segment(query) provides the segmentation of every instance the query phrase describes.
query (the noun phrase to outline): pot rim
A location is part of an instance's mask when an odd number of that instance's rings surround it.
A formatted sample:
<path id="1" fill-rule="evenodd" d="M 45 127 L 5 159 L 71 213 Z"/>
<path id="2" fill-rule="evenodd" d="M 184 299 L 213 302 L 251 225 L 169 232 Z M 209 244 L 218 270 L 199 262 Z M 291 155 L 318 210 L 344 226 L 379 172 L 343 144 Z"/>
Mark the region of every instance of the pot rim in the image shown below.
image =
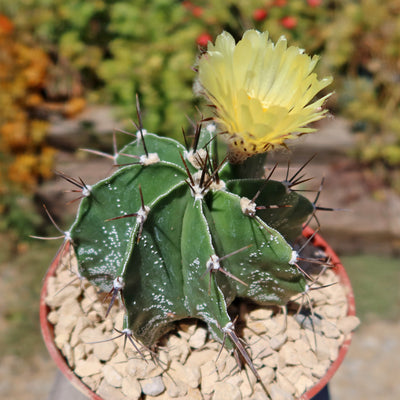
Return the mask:
<path id="1" fill-rule="evenodd" d="M 49 278 L 53 276 L 62 257 L 64 252 L 69 250 L 70 243 L 68 241 L 62 249 L 63 250 L 58 252 L 47 271 L 43 281 L 43 284 L 40 296 L 39 314 L 41 330 L 43 339 L 50 355 L 63 375 L 72 383 L 75 388 L 92 400 L 104 400 L 90 389 L 73 371 L 62 354 L 60 350 L 56 345 L 54 339 L 54 327 L 47 319 L 50 309 L 48 305 L 46 304 L 45 299 L 47 295 L 47 287 Z"/>
<path id="2" fill-rule="evenodd" d="M 356 311 L 354 293 L 347 273 L 338 256 L 325 240 L 321 236 L 308 226 L 303 228 L 303 236 L 309 238 L 313 236 L 312 243 L 314 246 L 323 248 L 326 253 L 329 257 L 334 267 L 332 269 L 339 278 L 346 291 L 346 296 L 348 307 L 347 316 L 356 316 Z M 336 359 L 330 366 L 323 377 L 312 387 L 301 396 L 298 400 L 310 400 L 324 388 L 332 378 L 342 363 L 348 351 L 348 349 L 351 343 L 353 332 L 352 332 L 347 335 L 347 337 L 339 349 L 338 357 Z"/>
<path id="3" fill-rule="evenodd" d="M 90 389 L 73 371 L 69 366 L 66 360 L 54 342 L 54 328 L 47 318 L 50 309 L 45 302 L 47 294 L 47 284 L 50 277 L 54 275 L 63 252 L 60 251 L 53 260 L 44 278 L 40 298 L 40 323 L 43 339 L 50 355 L 55 362 L 57 366 L 64 375 L 73 385 L 78 390 L 93 400 L 104 400 Z M 323 249 L 329 257 L 334 267 L 332 269 L 339 278 L 341 283 L 346 289 L 346 297 L 348 304 L 348 309 L 347 316 L 356 316 L 354 293 L 349 278 L 338 256 L 324 239 L 309 226 L 303 228 L 303 236 L 307 238 L 313 237 L 311 243 L 315 246 Z M 353 333 L 351 331 L 339 349 L 338 357 L 330 366 L 323 377 L 312 387 L 301 396 L 298 400 L 310 400 L 324 388 L 332 378 L 343 361 L 350 345 Z M 63 250 L 68 250 L 69 244 L 68 242 Z"/>

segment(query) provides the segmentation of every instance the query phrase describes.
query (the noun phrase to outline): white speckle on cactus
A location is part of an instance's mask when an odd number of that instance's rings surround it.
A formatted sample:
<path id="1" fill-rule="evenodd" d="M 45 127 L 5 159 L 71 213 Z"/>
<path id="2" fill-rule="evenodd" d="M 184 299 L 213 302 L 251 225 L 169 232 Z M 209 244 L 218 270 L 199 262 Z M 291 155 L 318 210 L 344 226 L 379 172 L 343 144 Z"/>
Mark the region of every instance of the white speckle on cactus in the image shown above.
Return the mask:
<path id="1" fill-rule="evenodd" d="M 298 253 L 296 251 L 292 251 L 291 257 L 288 263 L 291 265 L 293 265 L 297 262 L 298 258 Z"/>
<path id="2" fill-rule="evenodd" d="M 246 215 L 251 216 L 249 217 L 254 217 L 256 213 L 256 204 L 252 201 L 245 197 L 242 197 L 240 200 L 240 204 L 242 212 Z"/>
<path id="3" fill-rule="evenodd" d="M 197 268 L 200 264 L 200 261 L 198 257 L 196 257 L 192 262 L 190 265 L 197 266 Z"/>
<path id="4" fill-rule="evenodd" d="M 101 248 L 97 250 L 94 249 L 94 248 L 90 248 L 86 250 L 86 254 L 88 255 L 89 254 L 98 255 L 98 252 L 99 254 L 102 250 Z"/>

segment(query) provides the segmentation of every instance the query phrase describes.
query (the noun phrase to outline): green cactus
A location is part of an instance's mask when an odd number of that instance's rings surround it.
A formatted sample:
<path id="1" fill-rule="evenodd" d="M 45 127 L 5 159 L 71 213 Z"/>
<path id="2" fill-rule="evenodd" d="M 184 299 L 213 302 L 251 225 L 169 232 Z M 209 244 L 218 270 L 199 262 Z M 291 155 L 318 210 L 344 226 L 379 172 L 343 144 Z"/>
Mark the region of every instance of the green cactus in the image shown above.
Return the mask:
<path id="1" fill-rule="evenodd" d="M 118 294 L 126 308 L 126 329 L 130 330 L 134 338 L 150 347 L 179 320 L 190 317 L 205 321 L 213 338 L 224 343 L 228 349 L 234 348 L 235 337 L 230 329 L 233 322 L 227 308 L 236 297 L 246 298 L 262 305 L 285 304 L 293 294 L 305 292 L 306 279 L 296 265 L 297 255 L 289 243 L 300 234 L 302 225 L 313 210 L 314 205 L 283 183 L 267 179 L 235 179 L 238 170 L 246 165 L 232 167 L 226 160 L 218 165 L 212 123 L 198 130 L 195 148 L 190 151 L 174 140 L 143 131 L 114 157 L 119 169 L 109 177 L 90 187 L 86 185 L 82 192 L 83 197 L 76 219 L 68 233 L 78 260 L 79 273 L 104 291 L 113 294 L 111 305 Z"/>

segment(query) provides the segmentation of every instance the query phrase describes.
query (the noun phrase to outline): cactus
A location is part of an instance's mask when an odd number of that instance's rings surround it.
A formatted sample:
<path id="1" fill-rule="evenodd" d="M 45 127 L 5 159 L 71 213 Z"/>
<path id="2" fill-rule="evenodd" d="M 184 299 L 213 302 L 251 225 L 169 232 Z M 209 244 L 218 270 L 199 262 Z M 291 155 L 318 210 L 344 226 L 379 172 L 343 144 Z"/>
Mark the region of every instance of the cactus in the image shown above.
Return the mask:
<path id="1" fill-rule="evenodd" d="M 224 328 L 232 322 L 227 309 L 236 297 L 248 298 L 259 304 L 285 304 L 292 295 L 305 291 L 305 278 L 296 266 L 297 254 L 288 242 L 301 232 L 301 225 L 313 210 L 312 204 L 302 196 L 290 190 L 281 182 L 262 179 L 236 179 L 227 161 L 216 167 L 213 145 L 207 144 L 212 138 L 209 129 L 204 128 L 199 131 L 198 149 L 187 150 L 175 140 L 145 133 L 123 149 L 116 158 L 119 169 L 109 177 L 86 189 L 77 217 L 69 232 L 78 261 L 79 273 L 106 292 L 120 293 L 127 312 L 126 325 L 143 344 L 150 346 L 172 327 L 174 322 L 188 317 L 201 319 L 206 322 L 213 337 L 221 342 L 224 337 Z M 226 346 L 231 347 L 232 343 L 227 339 Z M 257 203 L 251 200 L 257 194 Z"/>
<path id="2" fill-rule="evenodd" d="M 122 333 L 150 348 L 181 319 L 198 318 L 207 324 L 211 336 L 230 350 L 239 351 L 255 374 L 259 378 L 245 349 L 235 333 L 235 319 L 228 308 L 236 298 L 247 299 L 259 305 L 285 305 L 293 295 L 307 292 L 306 275 L 297 264 L 300 255 L 293 249 L 294 240 L 301 234 L 302 226 L 315 210 L 315 205 L 293 190 L 293 186 L 302 181 L 297 172 L 291 180 L 277 181 L 262 176 L 265 150 L 284 144 L 285 139 L 297 137 L 291 132 L 306 133 L 313 130 L 303 126 L 324 116 L 321 106 L 324 99 L 308 104 L 314 95 L 329 83 L 329 79 L 318 81 L 312 71 L 317 61 L 296 48 L 287 48 L 283 38 L 275 46 L 269 41 L 266 33 L 247 31 L 237 47 L 230 35 L 224 32 L 199 60 L 199 85 L 215 108 L 215 117 L 202 119 L 197 125 L 192 146 L 188 149 L 174 139 L 158 136 L 143 129 L 138 105 L 139 126 L 135 139 L 112 157 L 118 169 L 110 176 L 91 186 L 66 178 L 81 188 L 81 202 L 76 219 L 64 238 L 71 243 L 77 257 L 79 276 L 87 279 L 110 296 L 109 310 L 119 297 L 126 311 Z M 271 83 L 269 90 L 277 105 L 250 86 L 261 83 L 258 73 L 266 74 L 265 81 Z M 217 128 L 216 121 L 228 144 L 228 153 L 222 162 L 218 162 Z M 282 62 L 298 64 L 298 68 L 283 68 L 282 76 L 274 76 L 280 71 L 273 66 Z M 242 63 L 241 68 L 229 68 L 232 60 Z M 271 68 L 258 61 L 263 57 L 272 62 Z M 248 94 L 243 96 L 243 83 Z"/>

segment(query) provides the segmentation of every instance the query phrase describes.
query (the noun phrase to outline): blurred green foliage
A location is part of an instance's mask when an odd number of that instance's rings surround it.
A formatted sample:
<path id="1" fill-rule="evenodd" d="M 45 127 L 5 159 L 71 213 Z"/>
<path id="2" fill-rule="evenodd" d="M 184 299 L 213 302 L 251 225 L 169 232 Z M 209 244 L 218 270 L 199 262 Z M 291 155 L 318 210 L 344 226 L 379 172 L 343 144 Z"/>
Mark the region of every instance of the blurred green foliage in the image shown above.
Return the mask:
<path id="1" fill-rule="evenodd" d="M 335 96 L 331 97 L 329 107 L 353 120 L 359 143 L 356 156 L 365 162 L 380 161 L 386 166 L 400 166 L 400 5 L 398 0 L 316 0 L 196 0 L 191 1 L 161 0 L 15 0 L 2 7 L 21 30 L 33 33 L 38 40 L 69 61 L 80 71 L 84 85 L 90 90 L 89 100 L 109 102 L 120 106 L 121 117 L 126 119 L 135 118 L 135 93 L 140 95 L 145 127 L 149 130 L 175 137 L 180 137 L 179 127 L 189 125 L 186 116 L 196 118 L 194 108 L 201 100 L 192 96 L 192 87 L 195 74 L 191 69 L 200 45 L 204 45 L 224 29 L 239 39 L 245 29 L 254 28 L 268 30 L 275 41 L 282 33 L 294 44 L 301 46 L 308 52 L 322 56 L 318 69 L 320 74 L 332 74 L 335 78 Z"/>

